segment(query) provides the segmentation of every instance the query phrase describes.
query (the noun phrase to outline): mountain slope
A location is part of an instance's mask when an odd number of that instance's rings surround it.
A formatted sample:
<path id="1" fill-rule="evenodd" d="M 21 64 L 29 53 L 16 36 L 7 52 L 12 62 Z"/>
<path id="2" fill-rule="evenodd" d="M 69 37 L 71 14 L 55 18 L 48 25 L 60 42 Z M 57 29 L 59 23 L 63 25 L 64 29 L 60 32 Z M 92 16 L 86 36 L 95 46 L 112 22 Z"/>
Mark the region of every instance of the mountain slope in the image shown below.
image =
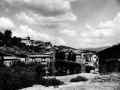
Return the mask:
<path id="1" fill-rule="evenodd" d="M 107 46 L 103 47 L 99 47 L 95 48 L 80 48 L 80 50 L 84 50 L 87 51 L 85 50 L 90 51 L 96 51 L 106 48 Z"/>
<path id="2" fill-rule="evenodd" d="M 75 48 L 70 47 L 62 45 L 60 45 L 56 47 L 61 50 L 64 49 L 71 49 L 75 50 Z"/>

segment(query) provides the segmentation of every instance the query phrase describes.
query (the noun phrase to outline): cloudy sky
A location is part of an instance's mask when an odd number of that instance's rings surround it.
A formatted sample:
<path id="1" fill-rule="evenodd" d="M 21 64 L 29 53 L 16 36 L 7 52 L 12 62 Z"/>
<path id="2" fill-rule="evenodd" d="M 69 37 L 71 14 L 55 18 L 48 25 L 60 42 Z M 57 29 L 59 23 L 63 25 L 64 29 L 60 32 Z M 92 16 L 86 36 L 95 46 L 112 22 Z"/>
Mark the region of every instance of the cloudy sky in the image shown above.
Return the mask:
<path id="1" fill-rule="evenodd" d="M 12 30 L 13 34 L 13 36 L 26 37 L 29 35 L 33 40 L 51 41 L 53 45 L 54 44 L 59 45 L 65 45 L 77 48 L 96 47 L 106 46 L 114 44 L 120 42 L 120 0 L 0 0 L 0 31 L 3 32 L 7 29 Z"/>

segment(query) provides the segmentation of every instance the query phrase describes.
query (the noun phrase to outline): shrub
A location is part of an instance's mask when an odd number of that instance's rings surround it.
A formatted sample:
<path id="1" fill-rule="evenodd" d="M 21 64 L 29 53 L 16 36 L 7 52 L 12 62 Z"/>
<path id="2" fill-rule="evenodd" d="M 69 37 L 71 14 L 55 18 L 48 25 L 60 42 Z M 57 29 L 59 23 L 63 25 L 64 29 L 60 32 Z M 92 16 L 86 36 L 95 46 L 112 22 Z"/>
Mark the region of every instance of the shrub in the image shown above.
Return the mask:
<path id="1" fill-rule="evenodd" d="M 16 90 L 21 89 L 27 87 L 29 87 L 35 84 L 48 85 L 52 86 L 59 85 L 63 84 L 63 82 L 61 82 L 61 81 L 54 78 L 48 78 L 50 79 L 42 78 L 43 72 L 45 72 L 42 65 L 40 64 L 39 63 L 36 67 L 26 66 L 22 65 L 22 67 L 19 63 L 18 67 L 16 64 L 14 67 L 10 68 L 11 67 L 1 68 L 0 71 L 0 90 Z"/>
<path id="2" fill-rule="evenodd" d="M 38 83 L 39 84 L 46 86 L 46 85 L 49 86 L 56 86 L 64 84 L 65 83 L 55 78 L 48 78 L 50 79 L 43 78 L 39 78 Z"/>
<path id="3" fill-rule="evenodd" d="M 63 82 L 55 78 L 51 78 L 47 79 L 49 85 L 51 86 L 55 86 L 65 84 Z"/>
<path id="4" fill-rule="evenodd" d="M 31 62 L 27 64 L 27 67 L 33 67 L 39 65 L 37 64 L 41 64 L 38 62 Z"/>
<path id="5" fill-rule="evenodd" d="M 34 78 L 35 74 L 34 72 L 30 72 L 28 69 L 21 67 L 17 67 L 13 70 L 10 68 L 4 68 L 0 70 L 0 88 L 2 88 L 4 90 L 17 90 L 22 88 L 29 87 L 36 83 L 35 76 Z"/>
<path id="6" fill-rule="evenodd" d="M 44 85 L 46 85 L 46 79 L 41 77 L 40 77 L 35 80 L 37 80 L 37 84 Z"/>
<path id="7" fill-rule="evenodd" d="M 70 82 L 77 82 L 82 81 L 86 81 L 89 80 L 85 77 L 81 76 L 77 76 L 77 77 L 71 79 Z"/>
<path id="8" fill-rule="evenodd" d="M 5 89 L 6 87 L 7 81 L 9 80 L 11 76 L 10 72 L 10 68 L 5 68 L 4 70 L 3 67 L 0 71 L 0 86 L 3 90 L 7 90 Z"/>
<path id="9" fill-rule="evenodd" d="M 30 73 L 23 72 L 17 77 L 19 77 L 18 80 L 21 84 L 22 88 L 27 87 L 29 87 L 33 85 L 34 83 L 35 85 L 35 81 L 34 74 Z"/>
<path id="10" fill-rule="evenodd" d="M 16 67 L 13 69 L 14 73 L 16 73 L 20 74 L 22 72 L 26 72 L 26 68 L 22 67 L 18 67 L 20 66 Z"/>
<path id="11" fill-rule="evenodd" d="M 11 89 L 15 90 L 13 88 L 13 84 L 12 83 L 14 82 L 10 82 L 13 80 L 12 77 L 14 74 L 12 76 L 12 72 L 10 68 L 3 68 L 5 69 L 1 69 L 0 74 L 0 85 L 3 90 L 13 90 Z M 16 80 L 15 81 L 16 83 Z"/>
<path id="12" fill-rule="evenodd" d="M 48 69 L 49 75 L 52 75 L 53 74 L 53 70 L 52 67 L 49 67 Z"/>
<path id="13" fill-rule="evenodd" d="M 17 66 L 22 67 L 26 67 L 26 63 L 19 60 L 19 61 L 13 63 L 10 67 L 12 68 L 19 67 Z"/>
<path id="14" fill-rule="evenodd" d="M 22 67 L 34 67 L 40 64 L 40 62 L 30 62 L 26 64 L 25 62 L 19 60 L 19 61 L 14 62 L 10 67 L 12 68 L 19 67 L 17 66 Z"/>
<path id="15" fill-rule="evenodd" d="M 45 69 L 44 69 L 42 64 L 40 64 L 36 66 L 35 69 L 37 75 L 41 76 L 45 73 Z"/>

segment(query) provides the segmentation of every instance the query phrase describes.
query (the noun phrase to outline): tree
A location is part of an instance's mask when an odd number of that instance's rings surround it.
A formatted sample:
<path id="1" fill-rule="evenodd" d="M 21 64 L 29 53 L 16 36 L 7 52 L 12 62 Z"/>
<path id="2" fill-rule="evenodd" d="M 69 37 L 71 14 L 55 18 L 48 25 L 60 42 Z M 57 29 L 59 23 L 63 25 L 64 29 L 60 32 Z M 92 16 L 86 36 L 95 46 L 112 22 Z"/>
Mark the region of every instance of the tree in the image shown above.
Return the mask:
<path id="1" fill-rule="evenodd" d="M 0 42 L 0 46 L 4 46 L 4 43 L 1 39 Z"/>
<path id="2" fill-rule="evenodd" d="M 11 41 L 14 46 L 16 46 L 20 47 L 21 45 L 21 38 L 14 36 Z"/>
<path id="3" fill-rule="evenodd" d="M 5 31 L 4 32 L 4 42 L 6 46 L 12 46 L 11 37 L 12 39 L 12 34 L 11 30 L 7 30 Z"/>
<path id="4" fill-rule="evenodd" d="M 0 40 L 4 41 L 4 35 L 1 31 L 0 34 Z"/>
<path id="5" fill-rule="evenodd" d="M 0 34 L 0 46 L 4 46 L 4 35 L 1 31 Z"/>
<path id="6" fill-rule="evenodd" d="M 5 40 L 6 39 L 11 39 L 12 35 L 12 34 L 11 30 L 8 30 L 4 31 Z"/>

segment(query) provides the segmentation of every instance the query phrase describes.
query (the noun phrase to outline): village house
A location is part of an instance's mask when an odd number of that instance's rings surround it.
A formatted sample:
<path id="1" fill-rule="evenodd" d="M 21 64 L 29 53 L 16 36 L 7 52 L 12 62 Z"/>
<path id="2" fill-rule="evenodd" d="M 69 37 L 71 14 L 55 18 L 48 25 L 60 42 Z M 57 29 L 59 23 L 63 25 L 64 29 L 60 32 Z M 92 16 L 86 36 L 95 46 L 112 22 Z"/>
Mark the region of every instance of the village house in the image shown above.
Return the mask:
<path id="1" fill-rule="evenodd" d="M 118 43 L 118 44 L 108 47 L 97 52 L 99 59 L 99 69 L 100 73 L 108 73 L 117 72 L 115 73 L 120 72 L 120 43 Z"/>
<path id="2" fill-rule="evenodd" d="M 51 42 L 45 42 L 38 40 L 31 40 L 29 36 L 25 38 L 23 38 L 22 37 L 21 42 L 26 44 L 28 46 L 32 46 L 32 49 L 36 51 L 37 52 L 41 52 L 43 54 L 47 53 L 45 52 L 50 52 L 52 50 L 52 46 Z"/>
<path id="3" fill-rule="evenodd" d="M 30 37 L 29 36 L 25 38 L 23 38 L 22 37 L 21 42 L 26 44 L 26 45 L 30 46 L 31 42 L 30 44 Z"/>
<path id="4" fill-rule="evenodd" d="M 95 52 L 87 51 L 74 50 L 73 52 L 76 54 L 76 62 L 82 64 L 88 64 L 88 65 L 97 67 L 98 65 L 98 58 Z"/>
<path id="5" fill-rule="evenodd" d="M 3 63 L 4 63 L 4 65 L 8 66 L 8 67 L 14 63 L 14 62 L 18 61 L 18 58 L 10 54 L 0 51 L 0 62 Z"/>
<path id="6" fill-rule="evenodd" d="M 19 59 L 17 57 L 13 56 L 4 56 L 4 64 L 9 67 L 11 65 L 15 62 L 17 62 Z"/>

